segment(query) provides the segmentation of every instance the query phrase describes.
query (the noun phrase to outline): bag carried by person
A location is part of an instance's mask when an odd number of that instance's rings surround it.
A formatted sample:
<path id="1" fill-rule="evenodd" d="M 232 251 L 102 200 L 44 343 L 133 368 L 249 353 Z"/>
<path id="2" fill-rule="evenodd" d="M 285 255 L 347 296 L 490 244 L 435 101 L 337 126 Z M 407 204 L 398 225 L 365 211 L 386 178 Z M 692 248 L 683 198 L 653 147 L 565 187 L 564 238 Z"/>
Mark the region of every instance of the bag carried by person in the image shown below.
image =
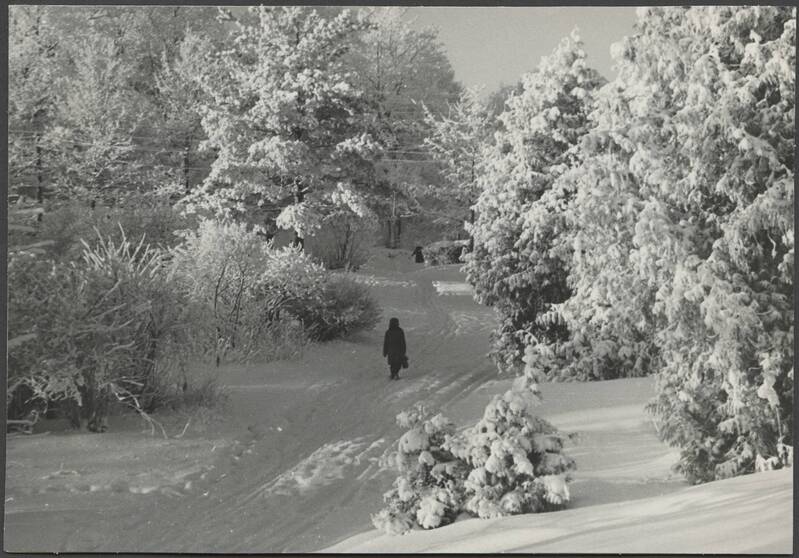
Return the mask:
<path id="1" fill-rule="evenodd" d="M 403 369 L 407 369 L 409 365 L 408 357 L 407 356 L 403 356 L 402 358 L 401 365 Z"/>

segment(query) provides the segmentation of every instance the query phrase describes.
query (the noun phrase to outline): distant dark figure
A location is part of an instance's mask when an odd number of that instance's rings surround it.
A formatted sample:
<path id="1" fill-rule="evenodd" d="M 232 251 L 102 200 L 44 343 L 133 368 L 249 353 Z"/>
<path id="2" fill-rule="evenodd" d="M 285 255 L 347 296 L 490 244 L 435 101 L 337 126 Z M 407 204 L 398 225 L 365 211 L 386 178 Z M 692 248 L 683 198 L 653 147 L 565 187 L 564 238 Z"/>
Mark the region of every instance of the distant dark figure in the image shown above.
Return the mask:
<path id="1" fill-rule="evenodd" d="M 404 332 L 399 326 L 398 318 L 392 317 L 389 322 L 389 327 L 385 334 L 383 350 L 383 354 L 387 359 L 390 369 L 390 379 L 399 379 L 398 373 L 403 366 L 403 362 L 407 362 L 406 349 L 406 344 Z"/>
<path id="2" fill-rule="evenodd" d="M 416 246 L 412 253 L 412 255 L 415 259 L 415 263 L 424 263 L 424 258 L 422 250 L 423 250 L 421 246 Z"/>

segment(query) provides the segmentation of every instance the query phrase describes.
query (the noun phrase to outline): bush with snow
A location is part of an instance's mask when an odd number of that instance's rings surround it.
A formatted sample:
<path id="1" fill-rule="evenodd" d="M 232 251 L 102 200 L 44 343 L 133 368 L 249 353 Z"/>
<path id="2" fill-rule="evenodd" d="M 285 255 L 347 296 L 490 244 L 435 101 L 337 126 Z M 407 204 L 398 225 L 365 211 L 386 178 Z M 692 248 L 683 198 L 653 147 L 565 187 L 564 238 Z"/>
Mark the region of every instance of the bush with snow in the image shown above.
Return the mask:
<path id="1" fill-rule="evenodd" d="M 482 519 L 520 513 L 530 513 L 560 509 L 569 501 L 569 492 L 566 484 L 569 472 L 575 468 L 574 460 L 562 453 L 563 440 L 551 424 L 533 415 L 530 411 L 538 396 L 535 386 L 522 380 L 522 385 L 495 397 L 486 408 L 482 419 L 458 437 L 450 438 L 446 446 L 455 456 L 463 460 L 469 467 L 469 473 L 465 482 L 464 509 Z"/>
<path id="2" fill-rule="evenodd" d="M 206 328 L 206 336 L 212 339 L 205 345 L 214 348 L 218 363 L 222 357 L 248 358 L 281 355 L 308 337 L 319 340 L 326 340 L 374 326 L 379 316 L 379 309 L 367 289 L 344 275 L 331 274 L 304 252 L 294 247 L 275 248 L 245 224 L 231 221 L 201 220 L 197 230 L 184 232 L 184 243 L 173 250 L 172 275 L 192 299 L 205 309 L 205 318 L 198 322 Z"/>
<path id="3" fill-rule="evenodd" d="M 469 240 L 441 240 L 423 247 L 423 252 L 424 260 L 426 265 L 444 265 L 456 263 L 460 263 L 464 251 L 468 248 Z"/>
<path id="4" fill-rule="evenodd" d="M 320 291 L 312 298 L 296 298 L 289 307 L 291 312 L 301 319 L 312 339 L 324 341 L 354 333 L 359 331 L 373 329 L 377 324 L 382 314 L 380 307 L 370 293 L 369 288 L 343 273 L 337 273 L 328 275 Z"/>
<path id="5" fill-rule="evenodd" d="M 427 529 L 449 524 L 462 512 L 484 518 L 561 509 L 569 501 L 568 474 L 575 467 L 573 459 L 562 454 L 563 441 L 552 425 L 530 413 L 536 394 L 533 388 L 522 386 L 495 397 L 487 407 L 483 418 L 474 426 L 462 432 L 455 432 L 453 424 L 439 414 L 434 416 L 420 405 L 397 416 L 398 424 L 408 429 L 399 440 L 397 450 L 389 455 L 388 461 L 400 474 L 384 497 L 387 507 L 371 518 L 375 527 L 389 534 L 402 534 L 417 525 Z"/>
<path id="6" fill-rule="evenodd" d="M 100 234 L 90 243 L 83 241 L 82 259 L 69 262 L 55 261 L 25 250 L 10 253 L 8 270 L 9 288 L 9 338 L 7 403 L 11 403 L 19 387 L 44 403 L 64 401 L 73 409 L 72 424 L 80 427 L 79 406 L 88 420 L 88 427 L 96 432 L 105 430 L 109 402 L 120 401 L 140 411 L 151 411 L 163 401 L 164 378 L 175 368 L 181 368 L 186 360 L 185 348 L 191 345 L 190 329 L 186 324 L 193 311 L 193 305 L 169 278 L 164 265 L 165 253 L 156 247 L 128 240 L 121 228 L 117 240 Z M 9 405 L 10 414 L 18 411 L 18 405 Z"/>
<path id="7" fill-rule="evenodd" d="M 385 508 L 371 517 L 375 527 L 389 534 L 401 534 L 409 530 L 415 525 L 428 529 L 451 523 L 461 510 L 463 485 L 466 472 L 464 463 L 444 447 L 448 439 L 455 435 L 455 426 L 440 414 L 433 415 L 427 408 L 419 404 L 397 416 L 397 423 L 408 430 L 399 438 L 397 450 L 389 454 L 385 465 L 394 468 L 399 474 L 391 489 L 384 494 Z"/>

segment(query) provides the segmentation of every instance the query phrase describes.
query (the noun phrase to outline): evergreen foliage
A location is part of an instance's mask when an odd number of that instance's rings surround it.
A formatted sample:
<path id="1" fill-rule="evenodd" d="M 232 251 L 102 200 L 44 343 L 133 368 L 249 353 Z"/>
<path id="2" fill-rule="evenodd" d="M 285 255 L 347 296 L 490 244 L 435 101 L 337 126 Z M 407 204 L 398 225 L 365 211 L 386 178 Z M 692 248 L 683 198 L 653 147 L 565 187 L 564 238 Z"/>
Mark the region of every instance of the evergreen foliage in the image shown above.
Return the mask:
<path id="1" fill-rule="evenodd" d="M 790 8 L 677 8 L 641 10 L 638 33 L 615 47 L 620 76 L 602 92 L 593 118 L 597 125 L 584 143 L 585 163 L 572 174 L 579 192 L 570 209 L 574 231 L 571 283 L 574 295 L 563 305 L 569 326 L 591 341 L 574 361 L 593 361 L 610 354 L 620 376 L 657 372 L 658 396 L 651 406 L 666 441 L 683 449 L 679 467 L 691 481 L 705 481 L 753 471 L 757 457 L 771 458 L 792 435 L 793 339 L 793 230 L 794 100 L 795 17 Z"/>
<path id="2" fill-rule="evenodd" d="M 502 321 L 493 352 L 501 367 L 532 378 L 593 379 L 656 374 L 658 395 L 650 406 L 664 439 L 682 450 L 679 468 L 691 481 L 706 481 L 790 463 L 793 401 L 793 218 L 795 10 L 785 7 L 642 8 L 635 34 L 613 47 L 619 74 L 612 83 L 573 96 L 572 113 L 550 104 L 520 103 L 536 91 L 562 91 L 556 55 L 523 81 L 524 92 L 509 99 L 494 154 L 486 160 L 475 235 L 475 250 L 466 268 L 479 300 L 496 308 Z M 524 165 L 513 164 L 526 145 L 535 145 Z M 546 127 L 568 113 L 571 127 Z M 569 99 L 552 94 L 543 99 Z M 575 49 L 561 47 L 561 56 Z"/>
<path id="3" fill-rule="evenodd" d="M 447 441 L 456 434 L 454 425 L 441 414 L 434 415 L 423 405 L 418 404 L 414 407 L 397 415 L 397 424 L 407 430 L 398 441 L 397 451 L 390 454 L 384 465 L 395 469 L 399 474 L 393 484 L 393 488 L 383 495 L 387 506 L 371 518 L 375 527 L 391 534 L 403 534 L 417 524 L 426 529 L 433 528 L 451 523 L 460 512 L 466 467 L 462 461 L 455 458 L 446 447 Z"/>
<path id="4" fill-rule="evenodd" d="M 224 216 L 244 215 L 267 203 L 275 203 L 293 197 L 293 203 L 285 207 L 277 218 L 279 227 L 295 229 L 298 242 L 318 228 L 321 218 L 333 208 L 348 208 L 361 217 L 369 213 L 367 199 L 372 183 L 373 166 L 371 160 L 379 147 L 369 136 L 363 95 L 352 83 L 343 59 L 363 24 L 346 11 L 328 18 L 314 10 L 298 7 L 262 7 L 251 8 L 252 21 L 240 21 L 228 49 L 208 54 L 208 69 L 198 78 L 208 100 L 201 108 L 203 127 L 208 138 L 203 145 L 216 151 L 217 156 L 203 185 L 190 199 L 190 207 L 202 208 Z"/>
<path id="5" fill-rule="evenodd" d="M 475 425 L 463 431 L 456 431 L 454 425 L 440 414 L 434 415 L 421 404 L 396 416 L 398 424 L 408 430 L 399 438 L 397 450 L 388 455 L 385 465 L 394 468 L 399 474 L 392 488 L 384 496 L 387 507 L 371 517 L 375 527 L 389 534 L 402 534 L 416 526 L 428 529 L 448 524 L 463 512 L 482 518 L 490 518 L 522 513 L 532 513 L 561 509 L 569 500 L 568 473 L 575 468 L 574 460 L 562 454 L 563 440 L 552 425 L 532 414 L 531 409 L 538 397 L 536 386 L 522 379 L 513 389 L 495 397 L 486 408 L 483 418 Z"/>
<path id="6" fill-rule="evenodd" d="M 563 210 L 572 195 L 570 189 L 555 184 L 557 179 L 578 161 L 577 145 L 589 127 L 588 114 L 592 107 L 592 96 L 603 80 L 596 72 L 585 64 L 586 55 L 577 35 L 562 41 L 550 57 L 543 58 L 537 71 L 523 76 L 521 92 L 513 95 L 505 102 L 506 109 L 499 117 L 502 127 L 495 135 L 494 146 L 487 147 L 478 182 L 481 192 L 476 204 L 477 218 L 470 230 L 474 240 L 474 252 L 467 257 L 467 279 L 475 288 L 476 300 L 496 308 L 501 323 L 494 335 L 492 355 L 501 371 L 521 372 L 525 347 L 530 344 L 563 339 L 566 333 L 552 306 L 569 297 L 564 257 L 558 250 L 560 236 L 567 232 L 563 219 Z"/>

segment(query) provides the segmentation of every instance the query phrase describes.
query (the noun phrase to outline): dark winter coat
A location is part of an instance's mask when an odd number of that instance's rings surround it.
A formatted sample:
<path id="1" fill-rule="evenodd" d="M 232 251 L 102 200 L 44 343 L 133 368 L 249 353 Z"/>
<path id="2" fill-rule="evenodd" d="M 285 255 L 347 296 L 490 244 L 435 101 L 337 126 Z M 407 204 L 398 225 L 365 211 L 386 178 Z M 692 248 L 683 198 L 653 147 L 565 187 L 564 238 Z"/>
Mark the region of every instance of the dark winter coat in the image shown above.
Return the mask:
<path id="1" fill-rule="evenodd" d="M 389 323 L 389 327 L 385 334 L 383 349 L 383 356 L 386 357 L 390 365 L 399 365 L 402 361 L 406 354 L 406 344 L 404 332 L 399 326 L 399 322 L 396 318 L 392 318 Z"/>

